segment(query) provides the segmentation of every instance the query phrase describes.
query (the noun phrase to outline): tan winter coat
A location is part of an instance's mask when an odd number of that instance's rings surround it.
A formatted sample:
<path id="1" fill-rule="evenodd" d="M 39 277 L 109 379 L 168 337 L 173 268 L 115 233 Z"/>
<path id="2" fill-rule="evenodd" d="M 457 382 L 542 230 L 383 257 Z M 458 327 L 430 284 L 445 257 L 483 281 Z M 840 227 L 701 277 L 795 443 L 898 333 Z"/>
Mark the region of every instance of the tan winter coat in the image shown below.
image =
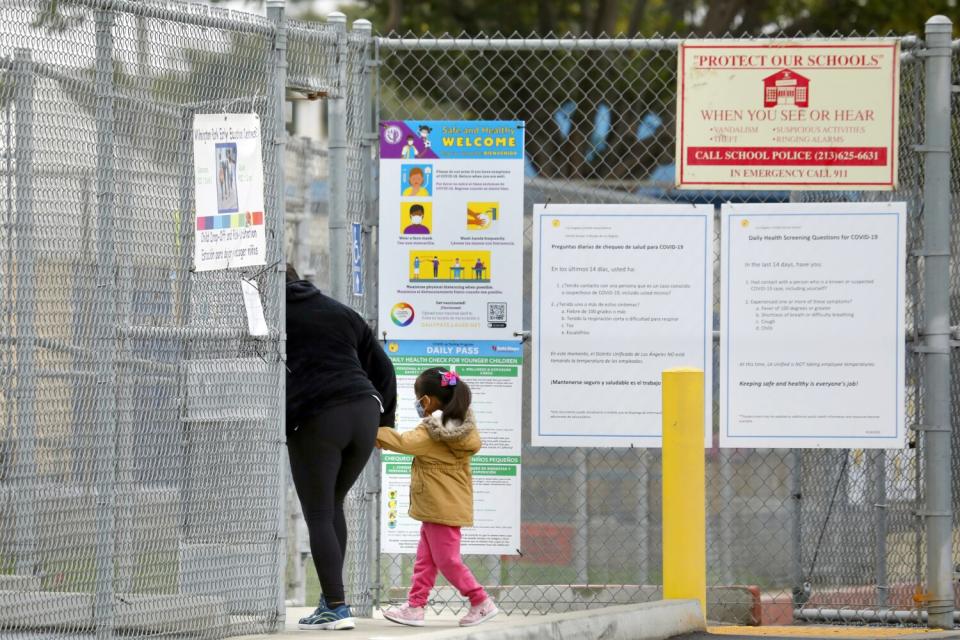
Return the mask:
<path id="1" fill-rule="evenodd" d="M 417 520 L 451 526 L 468 527 L 473 525 L 473 497 L 470 458 L 481 449 L 481 442 L 472 412 L 468 411 L 465 420 L 442 423 L 440 411 L 426 417 L 414 430 L 401 434 L 392 428 L 380 427 L 376 441 L 383 449 L 414 456 L 412 467 L 409 516 Z"/>

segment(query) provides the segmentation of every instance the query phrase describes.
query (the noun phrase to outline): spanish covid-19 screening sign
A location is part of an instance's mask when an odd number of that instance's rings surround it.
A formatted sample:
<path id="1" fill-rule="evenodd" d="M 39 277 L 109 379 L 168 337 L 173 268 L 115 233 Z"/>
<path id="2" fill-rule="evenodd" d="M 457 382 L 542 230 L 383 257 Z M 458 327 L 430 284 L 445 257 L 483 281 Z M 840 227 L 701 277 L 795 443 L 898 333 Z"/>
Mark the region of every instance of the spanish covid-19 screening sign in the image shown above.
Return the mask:
<path id="1" fill-rule="evenodd" d="M 510 340 L 522 326 L 523 262 L 523 170 L 524 124 L 518 121 L 384 121 L 380 128 L 379 328 L 391 340 Z"/>
<path id="2" fill-rule="evenodd" d="M 835 41 L 808 39 L 800 41 L 758 40 L 696 40 L 681 42 L 679 52 L 676 151 L 676 184 L 686 189 L 889 190 L 896 188 L 899 92 L 899 41 L 895 39 L 852 39 Z"/>

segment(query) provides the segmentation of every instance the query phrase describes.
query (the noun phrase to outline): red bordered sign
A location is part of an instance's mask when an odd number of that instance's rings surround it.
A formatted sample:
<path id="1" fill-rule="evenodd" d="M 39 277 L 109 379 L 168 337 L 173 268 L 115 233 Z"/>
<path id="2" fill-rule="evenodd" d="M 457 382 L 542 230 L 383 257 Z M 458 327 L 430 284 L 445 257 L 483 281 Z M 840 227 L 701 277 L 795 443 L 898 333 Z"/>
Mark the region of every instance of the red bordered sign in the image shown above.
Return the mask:
<path id="1" fill-rule="evenodd" d="M 687 41 L 679 45 L 676 184 L 684 189 L 891 190 L 897 186 L 899 86 L 899 39 L 860 39 L 839 41 L 823 40 L 782 41 L 724 40 Z"/>

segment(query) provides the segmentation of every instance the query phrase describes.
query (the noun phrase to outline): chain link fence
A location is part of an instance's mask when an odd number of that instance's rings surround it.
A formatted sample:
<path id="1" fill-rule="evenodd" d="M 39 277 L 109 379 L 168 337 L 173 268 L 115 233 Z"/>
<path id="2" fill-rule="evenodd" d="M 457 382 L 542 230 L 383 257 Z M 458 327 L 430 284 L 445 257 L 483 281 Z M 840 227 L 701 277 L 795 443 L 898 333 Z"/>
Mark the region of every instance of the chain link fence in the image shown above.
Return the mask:
<path id="1" fill-rule="evenodd" d="M 281 459 L 283 455 L 282 275 L 281 271 L 283 219 L 273 214 L 283 190 L 278 160 L 284 133 L 276 115 L 275 24 L 263 18 L 202 6 L 149 1 L 87 0 L 65 3 L 25 0 L 0 7 L 0 206 L 3 224 L 0 234 L 0 407 L 0 637 L 35 637 L 40 630 L 58 637 L 218 637 L 275 630 L 284 618 L 280 573 L 283 559 Z M 268 268 L 193 273 L 194 165 L 191 127 L 194 114 L 252 112 L 260 116 L 265 157 Z M 264 340 L 248 337 L 239 278 L 257 279 L 271 332 Z M 329 67 L 313 61 L 309 69 L 320 75 Z"/>
<path id="2" fill-rule="evenodd" d="M 677 38 L 374 38 L 366 23 L 275 21 L 204 6 L 129 0 L 24 1 L 0 8 L 0 209 L 0 372 L 5 382 L 0 392 L 0 631 L 5 638 L 49 632 L 106 637 L 210 637 L 275 630 L 283 622 L 283 553 L 294 555 L 293 579 L 305 559 L 295 534 L 285 550 L 282 503 L 296 503 L 286 486 L 282 424 L 282 277 L 277 268 L 286 255 L 323 288 L 352 283 L 337 294 L 372 322 L 376 314 L 376 119 L 523 119 L 527 124 L 525 287 L 530 287 L 530 211 L 533 203 L 722 202 L 745 194 L 694 194 L 672 190 Z M 707 450 L 709 604 L 712 618 L 756 622 L 760 599 L 766 615 L 861 622 L 919 620 L 926 553 L 922 512 L 921 438 L 911 437 L 907 450 L 894 452 L 722 449 Z M 521 557 L 471 557 L 470 563 L 507 613 L 528 615 L 660 598 L 661 460 L 659 450 L 525 448 Z M 268 211 L 268 268 L 193 273 L 193 114 L 253 111 L 262 119 Z M 348 499 L 347 594 L 359 615 L 406 593 L 413 559 L 378 553 L 379 462 L 375 456 Z M 924 73 L 916 39 L 905 39 L 901 83 L 900 191 L 893 193 L 749 193 L 755 201 L 905 199 L 910 205 L 909 249 L 921 249 L 923 163 L 912 146 L 923 144 Z M 325 98 L 333 134 L 329 150 L 299 139 L 285 144 L 277 86 L 291 97 Z M 272 332 L 263 340 L 247 336 L 239 277 L 258 280 Z M 922 258 L 908 260 L 908 341 L 916 345 L 921 324 Z M 918 356 L 912 352 L 907 364 L 908 422 L 916 424 L 924 388 Z M 460 609 L 464 603 L 448 586 L 434 591 L 433 609 Z M 529 441 L 529 370 L 525 372 L 523 441 Z M 953 317 L 960 313 L 960 276 L 950 289 Z M 953 155 L 953 191 L 960 191 L 960 159 Z M 960 199 L 954 195 L 953 240 L 957 242 Z M 960 375 L 954 371 L 954 401 L 960 396 Z"/>
<path id="3" fill-rule="evenodd" d="M 689 192 L 673 190 L 678 39 L 517 37 L 498 34 L 438 38 L 393 34 L 377 40 L 379 115 L 383 120 L 525 120 L 526 126 L 525 328 L 530 326 L 531 211 L 533 203 L 769 202 L 906 200 L 910 209 L 906 331 L 913 346 L 921 323 L 921 275 L 923 159 L 914 147 L 924 143 L 924 70 L 915 36 L 903 39 L 900 129 L 900 188 L 894 193 Z M 744 449 L 711 449 L 706 452 L 708 605 L 711 618 L 749 623 L 765 622 L 790 622 L 795 618 L 863 623 L 881 621 L 920 622 L 925 565 L 922 471 L 918 463 L 922 442 L 912 431 L 906 449 L 895 451 Z M 661 598 L 661 453 L 655 449 L 538 448 L 523 446 L 522 557 L 473 557 L 468 562 L 507 613 L 529 615 Z M 412 570 L 412 556 L 382 555 L 379 576 L 382 602 L 403 600 Z M 907 424 L 917 424 L 922 390 L 919 355 L 907 348 Z M 434 591 L 431 608 L 459 610 L 466 605 L 448 585 Z M 524 368 L 523 440 L 530 441 L 530 368 Z M 960 200 L 960 174 L 955 153 L 953 170 L 954 222 Z M 719 304 L 719 236 L 714 253 L 715 313 Z M 714 442 L 719 374 L 714 371 Z M 960 394 L 960 378 L 954 377 L 954 394 Z M 954 321 L 960 307 L 953 296 Z M 954 146 L 960 140 L 955 123 Z"/>
<path id="4" fill-rule="evenodd" d="M 953 197 L 952 201 L 950 235 L 951 271 L 950 290 L 950 320 L 954 339 L 958 338 L 957 324 L 960 324 L 960 268 L 958 268 L 958 256 L 960 256 L 960 194 L 957 187 L 960 182 L 960 136 L 960 95 L 956 87 L 960 85 L 960 38 L 953 41 L 952 70 L 951 78 L 954 84 L 952 133 L 953 137 L 953 152 L 951 158 L 951 180 Z M 954 513 L 955 521 L 960 510 L 960 462 L 960 422 L 960 360 L 954 350 L 954 356 L 951 362 L 951 371 L 952 381 L 950 398 L 951 403 L 952 455 L 952 478 Z M 960 538 L 954 534 L 953 559 L 957 578 L 960 579 Z"/>
<path id="5" fill-rule="evenodd" d="M 318 142 L 306 137 L 292 137 L 287 140 L 285 161 L 286 167 L 286 223 L 285 238 L 288 261 L 295 266 L 298 272 L 323 290 L 328 291 L 330 284 L 329 259 L 329 236 L 327 206 L 328 180 L 328 152 Z"/>

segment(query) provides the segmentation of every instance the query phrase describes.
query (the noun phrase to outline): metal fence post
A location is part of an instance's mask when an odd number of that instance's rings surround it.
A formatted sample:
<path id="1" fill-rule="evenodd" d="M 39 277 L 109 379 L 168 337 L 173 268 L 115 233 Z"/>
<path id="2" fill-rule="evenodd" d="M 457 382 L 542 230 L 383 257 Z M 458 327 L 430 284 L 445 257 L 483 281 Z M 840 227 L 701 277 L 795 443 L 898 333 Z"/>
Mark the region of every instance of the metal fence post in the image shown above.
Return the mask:
<path id="1" fill-rule="evenodd" d="M 361 166 L 363 185 L 363 232 L 364 294 L 363 314 L 376 330 L 377 308 L 377 282 L 376 237 L 378 222 L 378 183 L 376 170 L 378 134 L 376 116 L 373 111 L 371 84 L 371 73 L 376 63 L 373 57 L 374 43 L 372 36 L 372 23 L 364 18 L 353 23 L 353 32 L 365 38 L 366 45 L 365 54 L 362 59 L 362 79 L 360 84 L 362 112 Z"/>
<path id="2" fill-rule="evenodd" d="M 11 101 L 7 100 L 3 106 L 4 114 L 4 152 L 2 156 L 3 168 L 6 173 L 4 183 L 4 213 L 3 224 L 0 235 L 0 301 L 0 339 L 11 337 L 13 324 L 12 312 L 14 299 L 12 289 L 14 243 L 13 239 L 14 219 L 13 190 L 13 158 L 12 141 L 13 117 Z M 5 424 L 12 425 L 15 412 L 11 405 L 14 401 L 13 384 L 13 348 L 7 347 L 0 350 L 0 374 L 9 382 L 0 389 L 2 393 L 3 420 Z M 9 453 L 13 446 L 11 442 L 1 442 L 0 447 L 0 473 L 7 477 L 11 468 Z M 6 79 L 13 77 L 12 73 L 3 72 L 0 78 Z"/>
<path id="3" fill-rule="evenodd" d="M 887 556 L 888 511 L 886 484 L 886 450 L 876 450 L 869 453 L 870 478 L 873 485 L 873 495 L 866 499 L 872 499 L 874 512 L 875 554 L 874 560 L 876 581 L 875 590 L 875 603 L 878 608 L 887 607 L 888 595 Z"/>
<path id="4" fill-rule="evenodd" d="M 304 274 L 308 263 L 305 257 L 307 249 L 304 237 L 307 228 L 306 219 L 308 214 L 309 182 L 308 178 L 307 161 L 309 146 L 309 138 L 302 137 L 295 146 L 295 153 L 296 161 L 294 170 L 296 174 L 295 184 L 299 192 L 300 200 L 300 212 L 291 214 L 289 211 L 285 212 L 285 221 L 293 222 L 288 232 L 291 240 L 290 244 L 291 262 L 300 274 Z"/>
<path id="5" fill-rule="evenodd" d="M 345 70 L 348 54 L 346 38 L 346 16 L 338 11 L 327 15 L 327 21 L 337 35 L 336 71 L 337 75 L 337 95 L 328 99 L 328 128 L 329 170 L 328 209 L 330 284 L 332 297 L 345 303 L 348 299 L 349 283 L 347 257 L 347 248 L 350 244 L 348 236 L 347 211 L 347 138 L 346 77 Z"/>
<path id="6" fill-rule="evenodd" d="M 806 603 L 807 598 L 803 567 L 802 494 L 802 451 L 794 448 L 791 452 L 790 477 L 791 515 L 791 557 L 792 591 L 792 601 L 794 608 L 800 608 Z"/>
<path id="7" fill-rule="evenodd" d="M 117 416 L 116 425 L 116 516 L 116 579 L 115 590 L 119 593 L 131 594 L 134 589 L 135 559 L 136 554 L 134 529 L 135 509 L 134 502 L 138 491 L 135 478 L 135 458 L 137 454 L 134 430 L 134 404 L 132 390 L 140 387 L 136 368 L 130 365 L 133 355 L 132 339 L 125 332 L 117 336 L 115 351 L 121 360 L 116 369 L 118 378 L 125 382 L 114 387 Z M 116 300 L 118 304 L 118 320 L 125 331 L 131 325 L 134 289 L 134 268 L 129 257 L 124 257 L 122 264 L 118 264 Z M 133 208 L 128 194 L 124 193 L 122 204 L 123 209 Z"/>
<path id="8" fill-rule="evenodd" d="M 361 58 L 360 100 L 361 104 L 361 171 L 363 194 L 363 232 L 362 256 L 364 273 L 363 282 L 364 292 L 362 313 L 376 334 L 377 304 L 376 271 L 377 267 L 375 235 L 378 223 L 377 196 L 377 184 L 375 179 L 376 145 L 378 138 L 375 117 L 372 105 L 371 78 L 374 44 L 372 33 L 372 24 L 369 20 L 361 19 L 353 22 L 351 31 L 364 39 L 364 54 Z M 375 450 L 364 472 L 368 512 L 366 520 L 368 548 L 370 564 L 371 608 L 361 613 L 372 614 L 372 609 L 380 607 L 380 545 L 379 528 L 381 481 L 381 468 L 379 452 Z"/>
<path id="9" fill-rule="evenodd" d="M 923 203 L 924 246 L 924 324 L 922 331 L 924 361 L 923 378 L 925 386 L 922 426 L 925 444 L 927 557 L 928 627 L 952 629 L 954 605 L 952 554 L 951 422 L 950 309 L 950 239 L 951 187 L 950 183 L 951 129 L 951 49 L 952 23 L 946 16 L 937 15 L 927 21 L 925 31 L 925 119 Z"/>
<path id="10" fill-rule="evenodd" d="M 636 467 L 637 481 L 636 516 L 636 529 L 638 533 L 637 548 L 637 582 L 640 586 L 649 584 L 650 577 L 649 573 L 650 525 L 649 512 L 650 508 L 649 491 L 649 457 L 645 448 L 635 448 L 637 455 Z"/>
<path id="11" fill-rule="evenodd" d="M 589 501 L 588 496 L 589 462 L 586 451 L 580 447 L 572 451 L 571 458 L 572 479 L 574 484 L 572 499 L 574 512 L 573 521 L 574 530 L 573 539 L 573 558 L 572 563 L 575 576 L 575 585 L 589 585 L 590 537 Z"/>
<path id="12" fill-rule="evenodd" d="M 275 28 L 273 51 L 273 92 L 268 104 L 268 109 L 272 139 L 270 143 L 273 179 L 271 184 L 272 212 L 270 224 L 273 250 L 266 261 L 277 266 L 267 274 L 267 302 L 275 335 L 277 358 L 274 368 L 278 382 L 278 421 L 276 459 L 277 491 L 277 537 L 275 547 L 276 575 L 276 615 L 273 622 L 274 631 L 284 629 L 286 608 L 285 562 L 287 529 L 285 503 L 287 484 L 287 475 L 284 463 L 286 440 L 285 407 L 286 318 L 285 301 L 285 196 L 285 164 L 286 142 L 285 111 L 287 72 L 287 33 L 285 9 L 286 0 L 267 0 L 267 13 Z"/>
<path id="13" fill-rule="evenodd" d="M 13 422 L 17 424 L 14 475 L 17 491 L 14 498 L 14 509 L 16 520 L 14 535 L 15 572 L 19 575 L 35 576 L 40 567 L 37 551 L 37 486 L 39 479 L 36 456 L 37 437 L 36 402 L 38 378 L 36 368 L 36 334 L 35 319 L 37 299 L 36 295 L 37 231 L 33 208 L 35 195 L 33 183 L 34 171 L 34 99 L 35 83 L 31 51 L 17 48 L 14 55 L 15 156 L 16 166 L 15 202 L 16 216 L 9 234 L 16 239 L 11 243 L 17 256 L 15 317 L 16 321 L 16 406 L 13 412 Z M 7 153 L 13 152 L 8 146 Z"/>
<path id="14" fill-rule="evenodd" d="M 101 424 L 106 425 L 106 432 L 97 434 L 95 471 L 96 529 L 94 623 L 98 640 L 113 638 L 115 623 L 114 601 L 115 597 L 114 566 L 116 547 L 116 463 L 115 458 L 117 433 L 116 380 L 116 320 L 112 314 L 115 309 L 116 248 L 114 235 L 115 225 L 115 188 L 114 91 L 113 35 L 114 15 L 110 10 L 96 10 L 96 51 L 95 74 L 97 222 L 95 284 L 103 305 L 95 335 L 98 358 L 98 387 L 95 393 L 97 415 Z"/>
<path id="15" fill-rule="evenodd" d="M 735 584 L 733 565 L 734 528 L 733 523 L 734 515 L 738 510 L 738 505 L 735 507 L 736 493 L 734 489 L 734 478 L 735 472 L 732 461 L 733 453 L 731 449 L 719 449 L 716 459 L 719 468 L 718 474 L 720 485 L 720 506 L 717 520 L 719 528 L 718 536 L 720 544 L 719 554 L 719 573 L 721 584 L 728 585 Z"/>
<path id="16" fill-rule="evenodd" d="M 192 135 L 194 109 L 184 108 L 181 114 L 181 131 L 178 158 L 179 166 L 178 190 L 179 196 L 175 227 L 177 236 L 176 280 L 173 307 L 177 327 L 190 327 L 193 317 L 192 293 L 193 281 L 191 270 L 193 262 L 195 237 L 193 228 L 194 186 L 194 165 Z M 192 516 L 189 499 L 193 492 L 193 475 L 186 471 L 192 454 L 193 440 L 193 425 L 185 423 L 180 426 L 178 445 L 176 450 L 177 469 L 183 470 L 176 475 L 176 483 L 180 498 L 178 508 L 178 524 L 185 539 L 192 535 Z M 186 375 L 182 372 L 178 377 L 177 394 L 181 415 L 186 415 L 188 394 Z M 185 361 L 191 359 L 193 351 L 192 341 L 182 340 L 178 345 L 175 358 Z"/>

